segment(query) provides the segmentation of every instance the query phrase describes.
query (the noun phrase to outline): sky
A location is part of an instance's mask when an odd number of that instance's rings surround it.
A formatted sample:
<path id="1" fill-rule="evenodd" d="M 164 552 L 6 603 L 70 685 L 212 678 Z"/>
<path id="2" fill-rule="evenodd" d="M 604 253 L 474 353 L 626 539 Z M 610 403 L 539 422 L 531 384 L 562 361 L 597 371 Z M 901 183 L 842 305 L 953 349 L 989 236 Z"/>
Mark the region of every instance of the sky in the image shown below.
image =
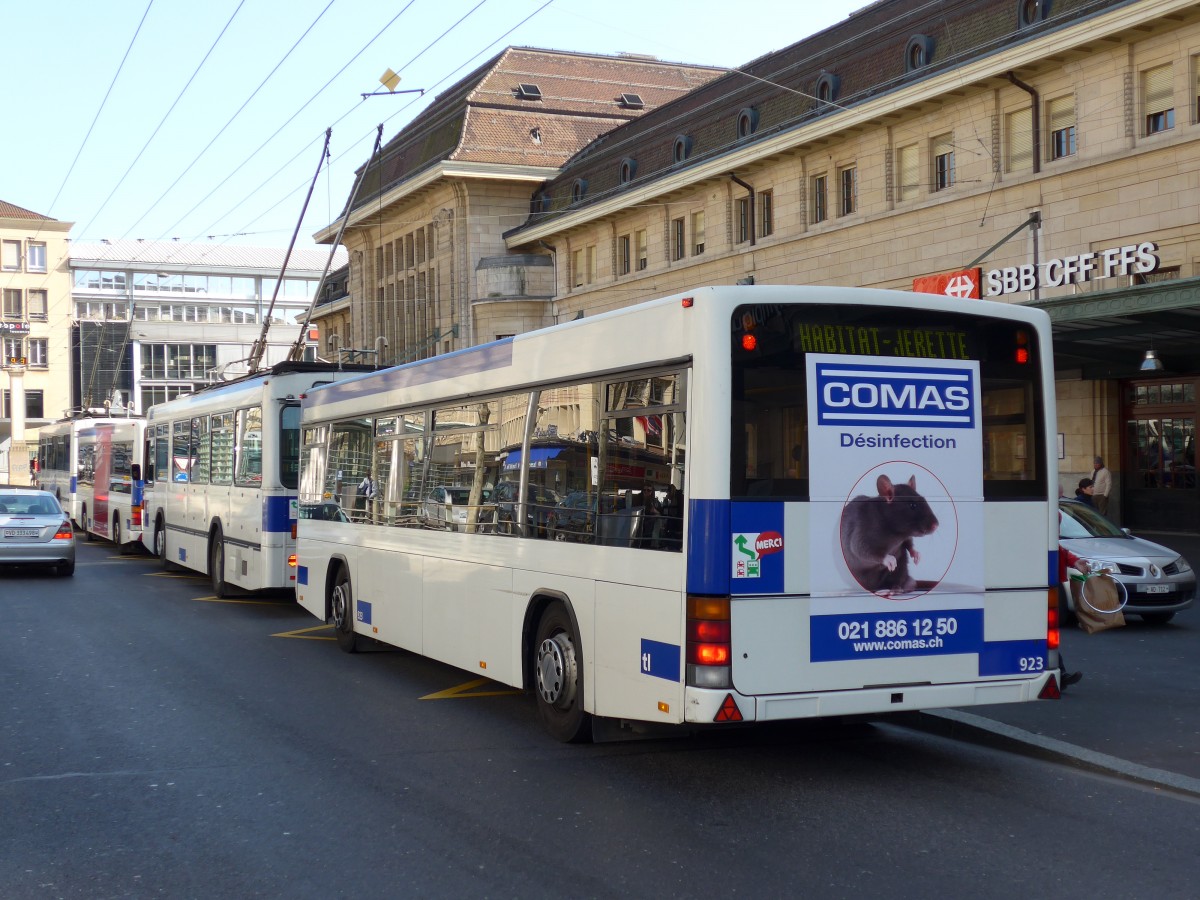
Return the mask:
<path id="1" fill-rule="evenodd" d="M 379 123 L 386 143 L 443 91 L 508 45 L 583 52 L 652 54 L 663 60 L 736 67 L 836 24 L 869 0 L 689 0 L 388 0 L 120 0 L 32 4 L 6 0 L 3 18 L 5 51 L 0 54 L 0 83 L 8 85 L 0 150 L 0 200 L 73 224 L 72 242 L 125 239 L 207 241 L 285 248 L 298 228 L 297 247 L 313 246 L 312 235 L 334 221 L 353 187 L 355 169 L 369 158 Z M 425 90 L 419 93 L 361 97 L 383 89 L 378 80 L 388 67 L 401 74 L 400 90 Z M 321 158 L 327 128 L 331 130 L 328 161 Z M 304 200 L 320 168 L 307 209 Z"/>

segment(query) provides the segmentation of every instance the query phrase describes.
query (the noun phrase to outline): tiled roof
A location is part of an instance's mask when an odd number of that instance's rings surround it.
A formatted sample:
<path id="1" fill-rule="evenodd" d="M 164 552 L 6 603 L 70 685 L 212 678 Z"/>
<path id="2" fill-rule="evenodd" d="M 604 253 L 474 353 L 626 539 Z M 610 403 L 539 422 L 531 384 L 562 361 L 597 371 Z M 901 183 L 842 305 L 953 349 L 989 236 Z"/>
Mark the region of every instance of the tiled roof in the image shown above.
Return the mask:
<path id="1" fill-rule="evenodd" d="M 449 159 L 499 164 L 555 167 L 599 134 L 684 95 L 719 75 L 723 70 L 631 56 L 610 56 L 510 47 L 437 96 L 431 105 L 382 147 L 379 162 L 368 165 L 355 202 L 357 208 L 432 165 Z M 529 100 L 518 97 L 520 83 L 537 85 L 541 99 Z M 621 94 L 637 94 L 645 104 L 637 109 L 621 102 Z M 540 133 L 541 145 L 531 136 L 535 129 Z"/>
<path id="2" fill-rule="evenodd" d="M 1126 0 L 1055 0 L 1046 21 L 1019 29 L 1014 0 L 959 0 L 934 4 L 923 0 L 882 0 L 853 14 L 839 24 L 777 52 L 766 55 L 701 86 L 680 99 L 610 131 L 579 151 L 543 188 L 549 199 L 548 210 L 535 215 L 527 225 L 564 211 L 599 202 L 630 186 L 620 184 L 621 160 L 636 159 L 636 177 L 630 184 L 641 185 L 836 111 L 834 106 L 819 108 L 815 98 L 819 78 L 826 73 L 837 77 L 836 105 L 848 107 L 1043 34 L 1050 30 L 1123 4 Z M 932 51 L 927 66 L 906 72 L 906 47 L 918 34 L 929 38 Z M 739 138 L 735 129 L 740 110 L 754 109 L 758 128 L 749 138 Z M 686 164 L 673 161 L 674 140 L 682 134 L 691 140 L 691 152 Z M 584 200 L 572 204 L 572 186 L 578 178 L 589 183 Z"/>
<path id="3" fill-rule="evenodd" d="M 132 268 L 157 266 L 169 271 L 184 269 L 209 272 L 234 269 L 264 272 L 279 272 L 287 252 L 285 248 L 269 248 L 210 243 L 191 243 L 168 241 L 117 240 L 109 242 L 81 242 L 70 245 L 69 258 L 71 266 L 78 268 L 94 263 L 104 263 L 108 267 L 115 263 L 126 263 Z M 294 249 L 288 263 L 288 274 L 299 276 L 318 277 L 324 269 L 329 256 L 329 249 L 322 247 Z M 346 265 L 348 257 L 345 249 L 339 247 L 334 257 L 331 269 Z"/>
<path id="4" fill-rule="evenodd" d="M 34 212 L 4 201 L 0 199 L 0 218 L 9 218 L 48 221 L 55 221 L 49 217 Z"/>

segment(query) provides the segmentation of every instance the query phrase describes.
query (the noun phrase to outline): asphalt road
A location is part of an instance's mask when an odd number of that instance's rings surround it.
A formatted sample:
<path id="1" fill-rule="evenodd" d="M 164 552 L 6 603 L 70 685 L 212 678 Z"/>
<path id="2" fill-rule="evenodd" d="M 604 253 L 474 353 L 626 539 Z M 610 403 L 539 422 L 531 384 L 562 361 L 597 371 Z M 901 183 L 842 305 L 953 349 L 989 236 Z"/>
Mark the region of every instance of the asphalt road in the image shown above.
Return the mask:
<path id="1" fill-rule="evenodd" d="M 1128 897 L 1192 898 L 1200 877 L 1200 805 L 1194 797 L 1056 762 L 891 724 L 809 724 L 728 732 L 676 740 L 583 746 L 560 746 L 540 731 L 532 701 L 447 667 L 399 651 L 343 655 L 316 622 L 284 596 L 216 603 L 203 579 L 163 571 L 149 558 L 120 559 L 106 544 L 82 545 L 74 579 L 0 571 L 0 605 L 6 625 L 0 662 L 0 897 L 312 897 L 815 896 Z M 1095 708 L 1111 723 L 1115 702 L 1146 706 L 1145 691 L 1100 699 L 1105 682 L 1098 641 L 1077 648 L 1088 677 L 1067 700 L 1037 707 Z M 1157 666 L 1165 656 L 1150 649 L 1145 665 Z M 1138 641 L 1133 628 L 1114 639 Z"/>

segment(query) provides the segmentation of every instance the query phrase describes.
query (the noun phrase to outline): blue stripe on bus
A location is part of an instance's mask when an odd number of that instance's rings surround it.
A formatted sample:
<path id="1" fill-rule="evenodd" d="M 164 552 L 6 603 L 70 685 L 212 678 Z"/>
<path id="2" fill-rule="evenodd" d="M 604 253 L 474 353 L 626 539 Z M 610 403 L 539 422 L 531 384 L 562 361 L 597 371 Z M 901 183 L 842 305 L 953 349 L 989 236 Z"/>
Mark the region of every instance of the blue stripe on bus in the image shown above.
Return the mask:
<path id="1" fill-rule="evenodd" d="M 731 556 L 730 500 L 702 500 L 692 499 L 689 503 L 689 514 L 687 591 L 691 593 L 718 595 L 729 593 Z"/>
<path id="2" fill-rule="evenodd" d="M 1048 552 L 1048 584 L 1052 586 L 1059 584 L 1059 550 L 1052 550 Z"/>
<path id="3" fill-rule="evenodd" d="M 303 565 L 298 565 L 296 579 L 298 585 L 308 585 L 308 567 Z"/>
<path id="4" fill-rule="evenodd" d="M 285 532 L 290 533 L 292 524 L 291 511 L 295 498 L 290 496 L 271 495 L 264 498 L 262 510 L 262 528 L 264 532 Z"/>
<path id="5" fill-rule="evenodd" d="M 510 366 L 512 361 L 512 337 L 501 340 L 376 372 L 366 373 L 315 388 L 309 394 L 312 403 L 332 403 L 352 398 L 414 386 Z"/>
<path id="6" fill-rule="evenodd" d="M 69 482 L 69 489 L 72 494 L 77 492 L 77 475 L 71 475 Z"/>

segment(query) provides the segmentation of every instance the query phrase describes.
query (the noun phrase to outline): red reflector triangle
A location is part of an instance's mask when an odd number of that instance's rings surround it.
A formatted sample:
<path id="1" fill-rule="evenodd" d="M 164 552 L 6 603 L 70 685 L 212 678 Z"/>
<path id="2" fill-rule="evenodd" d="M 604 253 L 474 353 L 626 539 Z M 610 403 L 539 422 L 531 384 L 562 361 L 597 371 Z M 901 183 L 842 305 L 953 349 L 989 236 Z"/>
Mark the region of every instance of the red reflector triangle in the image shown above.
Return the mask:
<path id="1" fill-rule="evenodd" d="M 714 718 L 714 722 L 739 722 L 744 720 L 734 699 L 731 694 L 727 694 L 725 699 Z"/>
<path id="2" fill-rule="evenodd" d="M 1038 696 L 1039 700 L 1061 699 L 1061 691 L 1056 678 L 1053 674 L 1048 680 Z"/>

